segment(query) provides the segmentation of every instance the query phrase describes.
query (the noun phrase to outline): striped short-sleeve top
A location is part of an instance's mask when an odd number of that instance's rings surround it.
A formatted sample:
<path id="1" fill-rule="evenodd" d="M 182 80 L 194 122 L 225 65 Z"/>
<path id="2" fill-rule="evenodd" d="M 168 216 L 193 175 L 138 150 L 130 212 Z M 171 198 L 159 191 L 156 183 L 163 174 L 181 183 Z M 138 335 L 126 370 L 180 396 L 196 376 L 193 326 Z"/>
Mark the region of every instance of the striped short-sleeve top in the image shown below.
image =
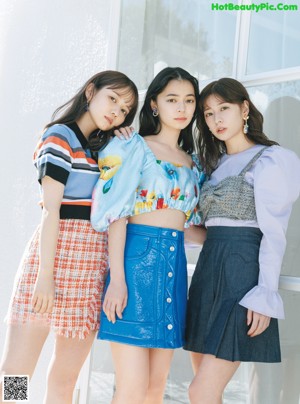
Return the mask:
<path id="1" fill-rule="evenodd" d="M 61 124 L 56 124 L 47 129 L 41 137 L 34 152 L 33 161 L 37 171 L 38 179 L 40 183 L 44 176 L 48 176 L 65 185 L 63 198 L 60 211 L 60 219 L 79 219 L 90 220 L 90 216 L 92 193 L 94 187 L 99 177 L 99 171 L 97 163 L 92 157 L 90 149 L 88 147 L 88 142 L 75 122 L 67 125 Z"/>

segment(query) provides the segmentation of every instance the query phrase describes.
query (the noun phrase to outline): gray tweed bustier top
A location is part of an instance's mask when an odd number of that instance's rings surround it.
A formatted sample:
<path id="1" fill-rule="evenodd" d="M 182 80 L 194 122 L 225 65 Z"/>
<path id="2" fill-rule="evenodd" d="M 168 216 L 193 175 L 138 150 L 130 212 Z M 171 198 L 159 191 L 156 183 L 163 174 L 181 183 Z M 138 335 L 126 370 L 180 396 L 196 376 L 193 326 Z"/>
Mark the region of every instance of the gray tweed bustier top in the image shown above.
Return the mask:
<path id="1" fill-rule="evenodd" d="M 245 175 L 250 169 L 268 146 L 263 148 L 255 155 L 238 175 L 234 176 L 228 176 L 215 185 L 205 182 L 201 189 L 199 202 L 201 218 L 203 223 L 212 218 L 227 218 L 235 220 L 246 220 L 257 221 L 253 185 L 246 181 Z"/>

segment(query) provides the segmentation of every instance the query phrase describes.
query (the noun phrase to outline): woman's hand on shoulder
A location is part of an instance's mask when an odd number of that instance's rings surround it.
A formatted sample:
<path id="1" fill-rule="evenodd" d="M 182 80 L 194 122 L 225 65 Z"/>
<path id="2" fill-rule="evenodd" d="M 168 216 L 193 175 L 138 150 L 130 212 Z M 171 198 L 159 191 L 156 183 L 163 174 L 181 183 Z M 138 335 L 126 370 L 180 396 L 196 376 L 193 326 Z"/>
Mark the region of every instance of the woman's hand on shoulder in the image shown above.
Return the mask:
<path id="1" fill-rule="evenodd" d="M 55 287 L 53 273 L 51 272 L 40 272 L 37 277 L 35 284 L 32 300 L 31 302 L 34 312 L 42 314 L 47 313 L 51 313 L 53 309 L 54 298 L 55 294 Z"/>
<path id="2" fill-rule="evenodd" d="M 127 300 L 128 296 L 127 287 L 125 280 L 121 280 L 115 281 L 111 279 L 108 287 L 106 292 L 103 304 L 103 310 L 107 317 L 110 322 L 115 323 L 116 319 L 116 316 L 121 319 L 122 317 L 122 313 L 127 304 Z"/>
<path id="3" fill-rule="evenodd" d="M 130 127 L 126 126 L 127 127 L 121 127 L 118 129 L 114 130 L 114 134 L 120 139 L 123 140 L 127 140 L 131 138 L 133 131 L 134 133 L 134 129 L 131 125 Z"/>
<path id="4" fill-rule="evenodd" d="M 250 327 L 247 334 L 248 336 L 253 337 L 257 336 L 263 333 L 268 327 L 270 323 L 271 318 L 269 317 L 256 312 L 251 311 L 253 310 L 248 309 L 247 316 L 247 325 L 250 326 Z"/>

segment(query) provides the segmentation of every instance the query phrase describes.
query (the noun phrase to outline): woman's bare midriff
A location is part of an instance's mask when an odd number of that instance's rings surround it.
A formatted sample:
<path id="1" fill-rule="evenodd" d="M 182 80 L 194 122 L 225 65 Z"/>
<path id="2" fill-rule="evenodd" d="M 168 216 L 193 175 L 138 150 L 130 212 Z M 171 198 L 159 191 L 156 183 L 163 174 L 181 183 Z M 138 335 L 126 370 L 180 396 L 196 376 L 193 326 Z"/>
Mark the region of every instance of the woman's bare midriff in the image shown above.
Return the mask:
<path id="1" fill-rule="evenodd" d="M 146 225 L 158 227 L 169 228 L 175 229 L 180 231 L 184 231 L 184 225 L 186 217 L 183 212 L 176 209 L 159 209 L 161 210 L 156 210 L 152 212 L 140 214 L 141 215 L 132 216 L 128 218 L 128 223 Z"/>

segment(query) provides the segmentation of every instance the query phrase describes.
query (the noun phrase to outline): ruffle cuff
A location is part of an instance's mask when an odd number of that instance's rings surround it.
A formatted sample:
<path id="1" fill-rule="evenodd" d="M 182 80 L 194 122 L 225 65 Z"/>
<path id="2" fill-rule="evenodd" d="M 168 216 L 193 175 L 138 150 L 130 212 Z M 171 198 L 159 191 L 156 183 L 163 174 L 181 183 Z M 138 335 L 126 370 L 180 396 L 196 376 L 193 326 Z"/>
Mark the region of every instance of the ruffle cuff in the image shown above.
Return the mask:
<path id="1" fill-rule="evenodd" d="M 283 302 L 281 297 L 278 291 L 271 290 L 259 285 L 249 291 L 241 300 L 239 304 L 255 312 L 274 318 L 281 319 L 285 319 L 284 311 Z"/>

